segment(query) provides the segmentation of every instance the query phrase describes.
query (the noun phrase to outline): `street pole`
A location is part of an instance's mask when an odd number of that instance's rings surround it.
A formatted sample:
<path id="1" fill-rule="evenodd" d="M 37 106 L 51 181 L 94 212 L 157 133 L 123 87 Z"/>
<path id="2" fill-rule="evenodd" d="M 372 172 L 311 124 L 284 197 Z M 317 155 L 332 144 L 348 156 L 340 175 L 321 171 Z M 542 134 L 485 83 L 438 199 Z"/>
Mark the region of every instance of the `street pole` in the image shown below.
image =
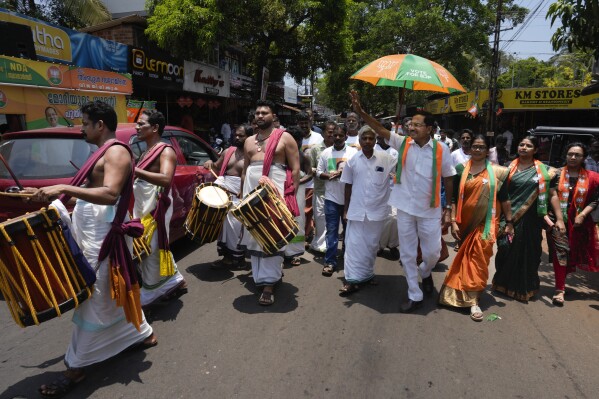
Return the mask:
<path id="1" fill-rule="evenodd" d="M 497 78 L 499 66 L 499 47 L 502 12 L 502 0 L 498 0 L 497 5 L 497 11 L 494 31 L 493 58 L 491 68 L 489 87 L 488 111 L 487 118 L 487 135 L 494 136 L 495 126 L 495 112 L 497 85 Z"/>

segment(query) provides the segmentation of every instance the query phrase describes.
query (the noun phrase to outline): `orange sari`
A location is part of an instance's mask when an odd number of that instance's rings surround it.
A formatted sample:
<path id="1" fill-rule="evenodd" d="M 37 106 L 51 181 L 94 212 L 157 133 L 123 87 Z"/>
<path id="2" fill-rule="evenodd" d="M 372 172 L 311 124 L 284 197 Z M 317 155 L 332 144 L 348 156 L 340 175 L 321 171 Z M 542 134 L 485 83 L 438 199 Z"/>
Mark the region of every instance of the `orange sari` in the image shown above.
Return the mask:
<path id="1" fill-rule="evenodd" d="M 478 304 L 478 298 L 486 287 L 489 273 L 488 268 L 496 237 L 497 228 L 491 229 L 492 233 L 487 239 L 483 239 L 483 235 L 490 195 L 489 175 L 486 169 L 466 181 L 463 188 L 464 196 L 461 213 L 461 220 L 458 224 L 462 239 L 460 248 L 446 276 L 439 295 L 439 304 L 457 307 L 470 307 Z M 508 168 L 493 165 L 493 171 L 495 175 L 497 191 L 499 191 L 508 174 Z M 498 198 L 495 208 L 500 212 L 499 200 Z M 495 220 L 497 221 L 501 215 L 497 214 Z M 463 169 L 458 170 L 459 175 Z"/>

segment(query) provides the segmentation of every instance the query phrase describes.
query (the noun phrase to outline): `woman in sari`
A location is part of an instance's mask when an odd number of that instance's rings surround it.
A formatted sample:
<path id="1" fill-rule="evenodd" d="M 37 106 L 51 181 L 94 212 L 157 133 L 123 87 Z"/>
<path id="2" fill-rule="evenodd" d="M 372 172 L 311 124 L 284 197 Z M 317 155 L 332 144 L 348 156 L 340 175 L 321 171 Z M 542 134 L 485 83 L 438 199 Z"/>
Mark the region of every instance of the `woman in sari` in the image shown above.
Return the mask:
<path id="1" fill-rule="evenodd" d="M 454 183 L 454 197 L 452 207 L 452 235 L 461 241 L 459 250 L 447 274 L 439 295 L 439 304 L 456 307 L 470 307 L 470 318 L 475 321 L 482 321 L 483 314 L 479 306 L 479 297 L 487 285 L 489 264 L 496 238 L 498 202 L 506 216 L 507 225 L 504 232 L 508 235 L 513 235 L 513 227 L 511 219 L 511 211 L 506 189 L 501 187 L 508 175 L 508 169 L 497 165 L 492 165 L 487 158 L 489 147 L 486 137 L 482 135 L 475 135 L 472 140 L 470 160 L 456 166 L 457 173 Z"/>
<path id="2" fill-rule="evenodd" d="M 566 155 L 566 165 L 554 179 L 557 183 L 556 188 L 551 193 L 551 203 L 554 210 L 553 218 L 546 218 L 549 228 L 548 240 L 552 248 L 552 259 L 555 277 L 555 294 L 552 299 L 553 304 L 560 307 L 564 305 L 565 282 L 567 274 L 575 271 L 577 267 L 583 270 L 595 272 L 599 271 L 599 243 L 595 224 L 589 214 L 597 207 L 598 200 L 599 174 L 584 169 L 584 160 L 587 156 L 587 149 L 584 144 L 575 142 L 568 145 Z"/>
<path id="3" fill-rule="evenodd" d="M 511 206 L 514 235 L 511 242 L 504 236 L 497 240 L 497 254 L 495 260 L 496 273 L 493 278 L 492 289 L 515 299 L 526 303 L 538 292 L 540 285 L 538 271 L 542 254 L 542 239 L 543 217 L 547 215 L 550 197 L 549 193 L 551 182 L 557 171 L 547 167 L 541 162 L 534 158 L 538 148 L 538 141 L 536 137 L 527 136 L 518 144 L 518 157 L 510 164 L 508 177 L 506 183 Z M 506 223 L 506 218 L 502 216 L 499 231 L 504 230 Z"/>

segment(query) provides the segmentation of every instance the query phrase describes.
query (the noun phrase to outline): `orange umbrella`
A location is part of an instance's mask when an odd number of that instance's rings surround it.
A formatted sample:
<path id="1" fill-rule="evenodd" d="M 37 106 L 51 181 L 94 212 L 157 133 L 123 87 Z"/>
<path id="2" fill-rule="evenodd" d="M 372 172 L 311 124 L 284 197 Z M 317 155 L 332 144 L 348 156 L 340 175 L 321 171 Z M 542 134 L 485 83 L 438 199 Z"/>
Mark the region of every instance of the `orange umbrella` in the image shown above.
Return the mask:
<path id="1" fill-rule="evenodd" d="M 423 90 L 447 93 L 462 92 L 466 91 L 449 71 L 437 63 L 416 55 L 410 54 L 396 54 L 382 57 L 368 64 L 353 74 L 350 78 L 365 81 L 376 86 L 391 86 L 414 90 Z"/>

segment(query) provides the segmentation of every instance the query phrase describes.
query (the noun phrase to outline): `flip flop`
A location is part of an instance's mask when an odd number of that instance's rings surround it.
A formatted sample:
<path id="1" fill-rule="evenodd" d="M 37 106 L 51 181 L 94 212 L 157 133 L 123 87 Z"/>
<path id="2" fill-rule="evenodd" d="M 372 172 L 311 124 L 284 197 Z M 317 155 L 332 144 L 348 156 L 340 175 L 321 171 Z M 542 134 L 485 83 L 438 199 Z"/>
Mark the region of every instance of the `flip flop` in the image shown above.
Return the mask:
<path id="1" fill-rule="evenodd" d="M 264 306 L 269 306 L 274 304 L 274 296 L 273 292 L 265 292 L 263 291 L 258 301 L 259 305 Z"/>
<path id="2" fill-rule="evenodd" d="M 41 396 L 45 398 L 62 398 L 76 387 L 80 383 L 85 379 L 85 373 L 83 373 L 77 378 L 69 378 L 63 372 L 57 379 L 53 381 L 48 385 L 42 385 L 38 390 Z M 51 391 L 54 393 L 47 393 Z"/>
<path id="3" fill-rule="evenodd" d="M 334 270 L 333 268 L 329 266 L 325 266 L 322 270 L 322 275 L 327 277 L 331 277 L 333 274 Z"/>
<path id="4" fill-rule="evenodd" d="M 479 306 L 475 305 L 476 306 L 472 306 L 470 312 L 470 318 L 474 321 L 479 322 L 483 321 L 484 316 L 483 315 L 481 308 Z"/>
<path id="5" fill-rule="evenodd" d="M 360 286 L 356 284 L 354 284 L 346 283 L 339 291 L 339 296 L 344 297 L 346 297 L 360 290 Z"/>
<path id="6" fill-rule="evenodd" d="M 563 307 L 564 305 L 564 291 L 558 290 L 556 290 L 556 292 L 554 296 L 552 298 L 552 304 L 558 307 Z"/>

